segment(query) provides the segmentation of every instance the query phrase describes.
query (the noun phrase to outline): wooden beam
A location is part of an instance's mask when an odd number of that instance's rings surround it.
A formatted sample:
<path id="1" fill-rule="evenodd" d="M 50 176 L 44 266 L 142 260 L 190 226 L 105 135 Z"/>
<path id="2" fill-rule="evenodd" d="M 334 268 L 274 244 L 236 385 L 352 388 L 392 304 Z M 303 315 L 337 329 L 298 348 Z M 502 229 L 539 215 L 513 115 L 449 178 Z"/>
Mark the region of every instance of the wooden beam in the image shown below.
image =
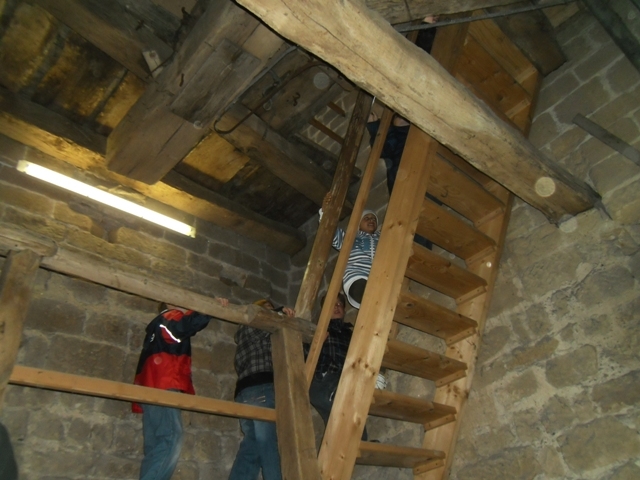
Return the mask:
<path id="1" fill-rule="evenodd" d="M 17 365 L 13 370 L 9 382 L 12 384 L 112 399 L 131 402 L 138 402 L 172 407 L 197 412 L 240 418 L 246 418 L 264 421 L 275 422 L 276 418 L 276 410 L 233 402 L 175 392 L 84 376 L 70 374 Z"/>
<path id="2" fill-rule="evenodd" d="M 281 328 L 287 328 L 300 332 L 306 341 L 311 341 L 316 328 L 311 322 L 293 317 L 282 316 L 253 305 L 230 305 L 224 308 L 213 298 L 184 289 L 172 284 L 144 274 L 125 270 L 107 261 L 100 261 L 90 254 L 64 248 L 60 244 L 52 257 L 44 257 L 41 263 L 42 267 L 56 272 L 81 278 L 111 288 L 154 300 L 165 302 L 169 304 L 178 305 L 237 324 L 246 325 L 275 333 Z M 25 231 L 20 232 L 20 228 L 0 222 L 0 249 L 7 250 L 15 245 L 17 238 L 23 238 L 29 246 L 42 243 L 38 250 L 50 249 L 50 241 L 43 240 L 41 236 L 31 235 Z"/>
<path id="3" fill-rule="evenodd" d="M 573 119 L 573 123 L 580 127 L 588 133 L 596 138 L 606 145 L 615 150 L 639 166 L 640 166 L 640 151 L 639 151 L 621 139 L 587 118 L 581 114 L 576 114 Z"/>
<path id="4" fill-rule="evenodd" d="M 249 110 L 237 103 L 223 118 L 217 125 L 218 130 L 224 138 L 241 152 L 263 165 L 277 176 L 318 205 L 322 205 L 322 200 L 331 186 L 331 178 L 324 170 L 306 156 L 302 152 L 272 129 L 256 115 L 247 116 Z M 223 133 L 234 128 L 230 133 Z"/>
<path id="5" fill-rule="evenodd" d="M 475 166 L 499 182 L 554 221 L 558 221 L 567 215 L 575 215 L 592 207 L 599 197 L 583 182 L 577 180 L 543 155 L 516 130 L 503 122 L 485 105 L 480 102 L 425 52 L 408 42 L 377 14 L 369 10 L 358 0 L 313 0 L 293 3 L 280 0 L 240 0 L 241 4 L 250 9 L 281 34 L 332 64 L 358 85 L 373 94 L 427 133 L 455 151 Z"/>
<path id="6" fill-rule="evenodd" d="M 426 191 L 431 158 L 436 155 L 437 143 L 423 132 L 412 126 L 409 132 L 393 192 L 388 207 L 375 259 L 370 274 L 370 278 L 379 280 L 370 282 L 365 291 L 332 410 L 322 443 L 318 460 L 320 464 L 323 479 L 346 480 L 350 478 L 358 453 L 359 442 L 372 398 L 377 374 L 381 364 L 404 276 L 404 272 L 413 242 L 417 217 Z"/>
<path id="7" fill-rule="evenodd" d="M 154 16 L 140 17 L 117 1 L 85 0 L 36 0 L 36 3 L 45 9 L 55 17 L 143 80 L 149 81 L 151 73 L 143 57 L 143 51 L 154 50 L 162 63 L 173 54 L 173 48 L 155 35 L 152 25 L 147 24 L 154 20 Z M 139 9 L 144 6 L 147 13 L 157 11 L 157 15 L 167 18 L 168 13 L 150 0 L 136 0 Z M 175 29 L 179 28 L 179 20 L 175 18 Z"/>
<path id="8" fill-rule="evenodd" d="M 304 246 L 306 239 L 303 233 L 291 227 L 275 222 L 253 212 L 213 192 L 207 192 L 206 196 L 198 197 L 162 182 L 151 186 L 111 172 L 106 167 L 104 159 L 106 139 L 58 114 L 0 87 L 0 133 L 21 143 L 88 172 L 100 179 L 130 188 L 143 195 L 201 219 L 223 227 L 290 254 L 296 253 Z M 57 161 L 25 151 L 24 155 L 34 157 L 33 161 L 53 170 L 61 170 Z M 24 158 L 14 158 L 15 162 Z"/>
<path id="9" fill-rule="evenodd" d="M 319 480 L 320 476 L 317 459 L 315 441 L 308 390 L 304 375 L 304 360 L 301 337 L 299 333 L 286 329 L 282 329 L 271 335 L 277 420 L 276 426 L 283 478 L 288 479 L 300 479 Z"/>
<path id="10" fill-rule="evenodd" d="M 371 97 L 363 91 L 359 91 L 345 137 L 345 144 L 341 150 L 338 165 L 330 191 L 331 196 L 334 200 L 321 219 L 311 252 L 305 273 L 298 295 L 295 307 L 296 315 L 310 320 L 311 314 L 315 303 L 331 249 L 333 234 L 337 227 L 340 216 L 341 207 L 344 203 L 362 140 L 365 126 L 371 105 Z M 322 343 L 317 338 L 308 357 L 308 359 L 314 358 L 314 368 L 317 360 L 316 349 L 321 347 Z M 320 345 L 315 345 L 318 341 Z"/>
<path id="11" fill-rule="evenodd" d="M 11 251 L 2 268 L 2 272 L 0 276 L 0 411 L 2 410 L 4 395 L 6 387 L 15 364 L 22 336 L 23 326 L 31 295 L 31 289 L 41 258 L 37 253 L 29 250 L 24 250 L 19 252 Z"/>

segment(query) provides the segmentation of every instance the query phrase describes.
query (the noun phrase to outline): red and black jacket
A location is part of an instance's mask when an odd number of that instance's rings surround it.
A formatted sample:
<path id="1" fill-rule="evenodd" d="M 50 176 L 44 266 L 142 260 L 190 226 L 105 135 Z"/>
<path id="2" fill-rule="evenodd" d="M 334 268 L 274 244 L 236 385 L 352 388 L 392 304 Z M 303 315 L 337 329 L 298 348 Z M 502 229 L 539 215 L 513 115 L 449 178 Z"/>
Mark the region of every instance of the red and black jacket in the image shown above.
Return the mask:
<path id="1" fill-rule="evenodd" d="M 191 350 L 190 337 L 207 326 L 211 317 L 190 310 L 184 313 L 179 310 L 165 310 L 152 321 L 146 328 L 146 335 L 136 371 L 134 384 L 166 390 L 172 389 L 191 394 L 195 393 L 192 381 L 191 366 Z M 142 413 L 142 407 L 135 402 L 132 407 L 134 413 Z"/>

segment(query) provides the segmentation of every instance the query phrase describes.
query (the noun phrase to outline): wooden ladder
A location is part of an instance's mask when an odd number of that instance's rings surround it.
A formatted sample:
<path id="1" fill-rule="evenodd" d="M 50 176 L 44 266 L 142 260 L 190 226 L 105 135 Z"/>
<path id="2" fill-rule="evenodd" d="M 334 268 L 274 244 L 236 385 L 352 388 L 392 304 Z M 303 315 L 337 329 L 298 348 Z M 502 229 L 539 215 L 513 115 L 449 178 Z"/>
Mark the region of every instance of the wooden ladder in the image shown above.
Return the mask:
<path id="1" fill-rule="evenodd" d="M 412 126 L 409 134 L 383 226 L 379 245 L 356 323 L 351 344 L 319 455 L 322 479 L 350 479 L 355 464 L 412 468 L 417 479 L 441 479 L 447 476 L 452 459 L 461 415 L 473 378 L 476 355 L 496 278 L 513 198 L 511 193 L 423 132 Z M 443 29 L 438 34 L 432 55 L 462 81 L 472 88 L 474 83 L 459 72 L 467 47 L 477 49 L 477 37 L 489 42 L 498 32 L 490 26 L 474 27 L 475 38 L 470 36 L 468 26 Z M 404 446 L 359 441 L 368 415 L 423 425 L 425 434 L 422 445 Z M 381 367 L 434 382 L 436 393 L 431 401 L 374 388 L 376 376 Z M 530 92 L 527 102 L 519 102 L 527 108 L 515 108 L 504 96 L 505 88 L 493 100 L 491 91 L 475 91 L 503 118 L 527 133 L 539 77 L 528 76 L 523 83 Z M 443 344 L 438 353 L 392 338 L 395 324 L 420 331 L 437 339 Z M 412 242 L 415 231 L 445 251 L 442 255 Z M 430 298 L 433 291 L 449 301 L 435 301 Z M 441 204 L 425 197 L 425 192 L 437 199 Z"/>

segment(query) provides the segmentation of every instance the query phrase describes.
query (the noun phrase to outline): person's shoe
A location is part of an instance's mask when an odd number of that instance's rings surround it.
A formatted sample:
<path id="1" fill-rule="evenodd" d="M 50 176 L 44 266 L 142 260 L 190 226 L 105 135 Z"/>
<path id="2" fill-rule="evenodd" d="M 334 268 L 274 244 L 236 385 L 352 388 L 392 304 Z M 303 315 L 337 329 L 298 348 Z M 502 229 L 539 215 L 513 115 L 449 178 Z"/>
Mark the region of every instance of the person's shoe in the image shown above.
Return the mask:
<path id="1" fill-rule="evenodd" d="M 378 373 L 376 382 L 375 387 L 377 389 L 385 389 L 387 385 L 387 381 L 384 375 L 380 373 Z"/>

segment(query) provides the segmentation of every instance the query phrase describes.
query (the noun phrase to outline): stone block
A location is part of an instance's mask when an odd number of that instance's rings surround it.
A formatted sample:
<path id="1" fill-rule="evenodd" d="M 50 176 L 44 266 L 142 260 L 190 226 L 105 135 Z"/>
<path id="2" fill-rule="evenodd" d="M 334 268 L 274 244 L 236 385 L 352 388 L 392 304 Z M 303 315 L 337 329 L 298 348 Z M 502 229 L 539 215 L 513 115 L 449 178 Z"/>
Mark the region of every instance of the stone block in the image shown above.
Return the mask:
<path id="1" fill-rule="evenodd" d="M 125 456 L 142 458 L 142 448 L 143 444 L 142 439 L 142 415 L 128 416 L 133 421 L 127 422 L 120 422 L 116 424 L 114 430 L 113 453 Z"/>
<path id="2" fill-rule="evenodd" d="M 574 249 L 565 249 L 542 259 L 531 266 L 526 268 L 522 276 L 523 290 L 528 298 L 534 298 L 541 296 L 558 289 L 575 281 L 577 274 L 577 270 L 582 260 L 580 254 Z"/>
<path id="3" fill-rule="evenodd" d="M 100 472 L 108 472 L 110 477 L 123 479 L 128 478 L 136 478 L 140 468 L 140 461 L 137 459 L 124 458 L 102 453 L 96 458 L 95 467 L 95 471 Z"/>
<path id="4" fill-rule="evenodd" d="M 21 472 L 26 479 L 57 480 L 79 478 L 91 478 L 95 471 L 94 467 L 99 455 L 94 453 L 86 452 L 80 455 L 76 450 L 69 450 L 62 448 L 57 448 L 54 454 L 50 452 L 34 450 L 30 452 L 29 459 L 30 472 Z"/>
<path id="5" fill-rule="evenodd" d="M 640 370 L 636 370 L 598 385 L 593 388 L 592 397 L 593 401 L 597 403 L 604 412 L 616 412 L 623 409 L 628 406 L 636 406 L 640 404 L 640 388 L 637 387 L 640 385 Z"/>
<path id="6" fill-rule="evenodd" d="M 538 454 L 539 463 L 543 466 L 543 478 L 567 478 L 565 468 L 560 455 L 555 449 L 547 446 L 541 449 Z"/>
<path id="7" fill-rule="evenodd" d="M 107 294 L 107 288 L 103 286 L 82 279 L 60 275 L 53 275 L 52 280 L 49 284 L 50 286 L 53 281 L 59 283 L 62 289 L 67 292 L 71 293 L 74 299 L 83 304 L 94 306 L 98 305 L 105 301 Z"/>
<path id="8" fill-rule="evenodd" d="M 565 461 L 575 472 L 584 473 L 600 468 L 613 465 L 620 462 L 640 457 L 640 439 L 636 430 L 628 427 L 614 417 L 603 417 L 586 424 L 577 426 L 558 439 L 560 446 L 560 451 Z"/>
<path id="9" fill-rule="evenodd" d="M 123 245 L 134 249 L 138 251 L 172 263 L 183 264 L 186 262 L 186 252 L 181 248 L 161 240 L 156 239 L 147 235 L 125 227 L 120 227 L 109 232 L 109 241 L 114 244 Z"/>
<path id="10" fill-rule="evenodd" d="M 47 197 L 31 191 L 4 183 L 0 189 L 0 203 L 13 206 L 19 209 L 27 211 L 35 215 L 46 217 L 50 217 L 54 208 L 54 202 Z"/>
<path id="11" fill-rule="evenodd" d="M 538 342 L 533 346 L 528 348 L 522 347 L 515 349 L 512 353 L 512 358 L 507 364 L 507 368 L 514 369 L 525 366 L 526 367 L 545 360 L 552 356 L 560 343 L 557 339 L 550 337 L 545 337 Z"/>
<path id="12" fill-rule="evenodd" d="M 61 335 L 55 335 L 52 339 L 50 349 L 47 353 L 46 368 L 56 371 L 60 371 L 79 375 L 94 376 L 100 378 L 117 381 L 122 381 L 124 362 L 126 357 L 123 350 L 115 346 L 86 341 L 87 340 Z"/>
<path id="13" fill-rule="evenodd" d="M 291 258 L 288 254 L 279 251 L 272 248 L 267 247 L 266 250 L 265 260 L 268 264 L 273 266 L 273 267 L 282 271 L 289 271 L 291 267 Z"/>
<path id="14" fill-rule="evenodd" d="M 613 475 L 609 480 L 637 480 L 640 476 L 640 467 L 636 465 L 633 461 L 630 461 L 615 471 Z"/>
<path id="15" fill-rule="evenodd" d="M 563 237 L 559 232 L 557 227 L 548 223 L 544 223 L 527 235 L 512 240 L 505 245 L 505 259 L 511 261 L 517 269 L 521 269 L 525 268 L 554 253 L 563 247 Z M 544 248 L 540 247 L 544 244 Z"/>
<path id="16" fill-rule="evenodd" d="M 249 255 L 259 260 L 264 260 L 266 256 L 266 250 L 269 249 L 264 243 L 258 242 L 247 237 L 242 236 L 238 236 L 238 240 L 235 244 L 241 252 Z"/>
<path id="17" fill-rule="evenodd" d="M 191 289 L 195 290 L 206 296 L 215 297 L 230 298 L 231 292 L 229 286 L 217 278 L 210 277 L 206 275 L 197 272 L 193 272 L 193 281 Z"/>
<path id="18" fill-rule="evenodd" d="M 267 263 L 262 263 L 261 267 L 262 277 L 266 279 L 275 287 L 282 290 L 288 288 L 290 281 L 289 275 L 288 271 L 283 271 L 275 268 L 271 265 Z"/>
<path id="19" fill-rule="evenodd" d="M 508 383 L 500 392 L 500 396 L 504 399 L 503 403 L 508 404 L 515 403 L 536 393 L 539 387 L 539 385 L 535 375 L 532 370 L 528 370 L 523 373 L 515 376 L 515 378 Z"/>
<path id="20" fill-rule="evenodd" d="M 567 398 L 557 395 L 550 398 L 542 410 L 540 419 L 546 431 L 551 435 L 555 435 L 580 422 L 585 423 L 590 421 L 598 416 L 593 404 L 585 393 L 572 398 Z"/>
<path id="21" fill-rule="evenodd" d="M 587 306 L 597 305 L 605 300 L 610 300 L 616 297 L 621 296 L 635 287 L 635 280 L 630 271 L 620 265 L 615 265 L 609 268 L 601 270 L 596 270 L 589 274 L 577 288 L 575 294 L 577 300 Z"/>
<path id="22" fill-rule="evenodd" d="M 511 336 L 511 329 L 505 326 L 498 326 L 485 333 L 482 338 L 482 343 L 480 349 L 478 360 L 479 363 L 484 363 L 496 355 L 505 347 Z"/>
<path id="23" fill-rule="evenodd" d="M 578 78 L 582 81 L 587 81 L 595 75 L 599 75 L 602 70 L 606 70 L 607 67 L 616 61 L 620 59 L 623 55 L 619 48 L 612 42 L 608 42 L 600 48 L 595 51 L 590 55 L 583 57 L 585 59 L 573 68 Z"/>
<path id="24" fill-rule="evenodd" d="M 543 440 L 543 434 L 538 411 L 533 409 L 530 409 L 518 412 L 513 414 L 513 418 L 511 423 L 515 428 L 516 434 L 518 439 L 521 444 L 531 444 Z"/>
<path id="25" fill-rule="evenodd" d="M 457 474 L 458 480 L 484 480 L 507 479 L 533 479 L 544 470 L 536 458 L 536 448 L 532 446 L 507 449 L 489 458 L 482 458 L 477 462 L 461 469 Z"/>
<path id="26" fill-rule="evenodd" d="M 221 243 L 215 242 L 210 242 L 208 250 L 208 255 L 213 258 L 217 260 L 234 266 L 236 265 L 239 252 L 234 248 L 232 248 L 227 245 Z"/>
<path id="27" fill-rule="evenodd" d="M 607 210 L 614 220 L 624 225 L 631 225 L 640 223 L 640 179 L 633 180 L 633 182 L 610 193 L 603 198 L 603 202 Z"/>
<path id="28" fill-rule="evenodd" d="M 544 82 L 539 95 L 539 99 L 536 108 L 536 115 L 534 121 L 534 125 L 538 120 L 538 115 L 542 112 L 544 112 L 563 99 L 569 93 L 577 89 L 580 83 L 572 71 L 565 71 L 562 75 L 555 77 L 552 82 Z"/>
<path id="29" fill-rule="evenodd" d="M 100 255 L 106 262 L 110 259 L 120 262 L 130 267 L 148 268 L 150 264 L 150 258 L 146 255 L 140 252 L 122 245 L 117 245 L 111 244 L 101 238 L 96 237 L 86 232 L 70 230 L 68 235 L 65 240 L 68 244 L 86 251 Z"/>
<path id="30" fill-rule="evenodd" d="M 241 251 L 237 254 L 237 261 L 235 265 L 240 268 L 252 273 L 259 274 L 261 262 L 255 257 Z"/>
<path id="31" fill-rule="evenodd" d="M 94 226 L 93 220 L 87 216 L 76 212 L 71 209 L 68 204 L 60 202 L 56 202 L 54 206 L 53 217 L 58 221 L 65 224 L 74 226 L 88 232 L 91 232 Z"/>
<path id="32" fill-rule="evenodd" d="M 581 384 L 598 373 L 598 357 L 596 348 L 591 345 L 585 345 L 573 351 L 555 358 L 547 362 L 546 371 L 546 378 L 549 383 L 557 388 Z"/>
<path id="33" fill-rule="evenodd" d="M 203 254 L 207 252 L 209 241 L 204 235 L 200 235 L 196 230 L 196 238 L 194 238 L 177 233 L 167 229 L 164 233 L 164 239 L 172 244 L 192 252 L 199 254 Z"/>
<path id="34" fill-rule="evenodd" d="M 551 332 L 552 326 L 546 308 L 540 304 L 534 304 L 527 309 L 525 313 L 528 329 L 532 334 L 534 338 L 538 338 Z"/>
<path id="35" fill-rule="evenodd" d="M 119 316 L 108 314 L 89 312 L 84 331 L 86 338 L 93 341 L 105 342 L 122 346 L 129 346 L 129 340 L 130 326 L 128 321 Z"/>
<path id="36" fill-rule="evenodd" d="M 582 143 L 588 138 L 588 134 L 583 130 L 576 126 L 572 126 L 554 140 L 550 142 L 551 153 L 551 157 L 557 159 L 562 159 L 572 152 Z"/>
<path id="37" fill-rule="evenodd" d="M 606 195 L 628 179 L 640 175 L 640 168 L 635 164 L 620 154 L 615 153 L 594 166 L 589 172 L 589 177 L 597 192 L 602 196 Z"/>
<path id="38" fill-rule="evenodd" d="M 562 49 L 567 59 L 571 62 L 570 65 L 574 65 L 575 61 L 579 61 L 584 58 L 592 54 L 594 49 L 588 39 L 582 36 L 577 36 L 562 45 Z"/>
<path id="39" fill-rule="evenodd" d="M 25 328 L 31 328 L 39 331 L 72 334 L 81 334 L 86 314 L 85 310 L 68 303 L 46 298 L 36 298 L 30 302 L 25 321 Z"/>
<path id="40" fill-rule="evenodd" d="M 480 390 L 495 383 L 504 379 L 508 371 L 504 363 L 498 360 L 490 364 L 484 365 L 478 369 L 478 373 L 474 379 L 474 389 Z"/>
<path id="41" fill-rule="evenodd" d="M 636 89 L 634 91 L 623 93 L 604 105 L 589 117 L 594 122 L 606 129 L 620 118 L 625 117 L 632 114 L 633 111 L 637 111 L 640 103 L 640 94 Z"/>
<path id="42" fill-rule="evenodd" d="M 208 431 L 201 432 L 196 432 L 194 435 L 195 439 L 193 451 L 190 453 L 193 459 L 199 462 L 205 462 L 218 457 L 220 450 L 220 439 L 217 435 L 211 434 L 214 432 Z"/>
<path id="43" fill-rule="evenodd" d="M 515 437 L 511 431 L 509 426 L 504 426 L 497 428 L 493 427 L 491 431 L 476 438 L 476 450 L 479 456 L 484 457 L 488 457 L 503 451 L 512 445 L 515 441 Z"/>
<path id="44" fill-rule="evenodd" d="M 247 275 L 244 287 L 249 290 L 255 291 L 259 296 L 270 297 L 272 292 L 271 282 L 260 277 L 253 275 Z"/>
<path id="45" fill-rule="evenodd" d="M 74 418 L 70 420 L 67 432 L 66 439 L 70 443 L 79 448 L 88 449 L 99 452 L 106 452 L 111 447 L 113 440 L 113 425 L 108 422 L 104 424 L 96 423 L 92 423 L 81 418 Z"/>
<path id="46" fill-rule="evenodd" d="M 159 259 L 155 260 L 152 259 L 150 269 L 153 275 L 161 277 L 160 280 L 179 286 L 186 289 L 191 289 L 193 282 L 193 273 L 185 267 L 184 263 L 177 263 L 167 262 Z"/>
<path id="47" fill-rule="evenodd" d="M 29 418 L 30 423 L 29 428 L 29 432 L 36 432 L 36 434 L 39 439 L 52 441 L 62 441 L 65 436 L 65 427 L 66 419 L 44 409 L 32 412 Z"/>
<path id="48" fill-rule="evenodd" d="M 63 240 L 67 233 L 67 228 L 60 224 L 42 217 L 7 206 L 6 205 L 1 219 L 8 224 L 20 227 L 26 231 L 42 235 L 54 241 L 58 242 Z"/>
<path id="49" fill-rule="evenodd" d="M 198 255 L 190 253 L 187 259 L 187 266 L 192 269 L 205 274 L 212 277 L 218 277 L 223 268 L 221 264 L 214 259 L 205 255 Z"/>
<path id="50" fill-rule="evenodd" d="M 47 351 L 49 347 L 49 341 L 48 337 L 39 331 L 33 330 L 24 330 L 16 363 L 30 366 L 36 368 L 42 368 L 44 364 L 45 358 L 41 353 Z"/>
<path id="51" fill-rule="evenodd" d="M 552 109 L 558 122 L 566 124 L 571 124 L 574 116 L 579 113 L 586 116 L 611 100 L 611 94 L 605 88 L 601 78 L 596 77 L 583 84 L 567 96 Z"/>

